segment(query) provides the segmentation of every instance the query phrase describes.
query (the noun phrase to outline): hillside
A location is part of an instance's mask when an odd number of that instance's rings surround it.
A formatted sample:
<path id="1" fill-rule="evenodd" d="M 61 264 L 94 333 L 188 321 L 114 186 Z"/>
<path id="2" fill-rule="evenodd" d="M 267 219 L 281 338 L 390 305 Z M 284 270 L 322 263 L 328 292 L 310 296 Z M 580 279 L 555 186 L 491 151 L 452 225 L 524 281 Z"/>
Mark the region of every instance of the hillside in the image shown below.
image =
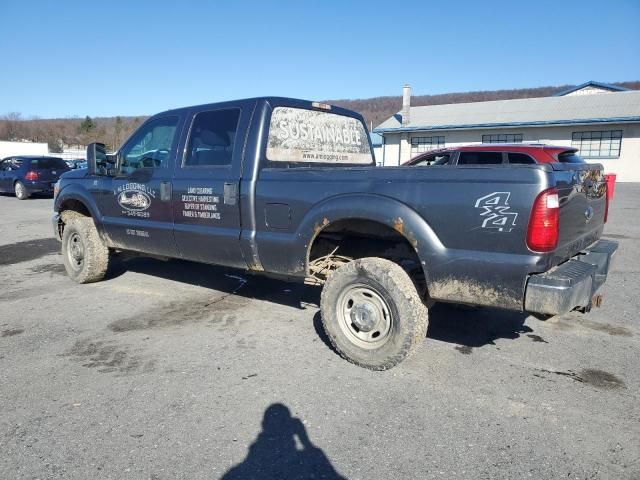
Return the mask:
<path id="1" fill-rule="evenodd" d="M 564 85 L 560 86 L 550 86 L 533 88 L 489 91 L 476 91 L 457 93 L 451 93 L 435 95 L 413 95 L 411 99 L 411 106 L 420 106 L 489 101 L 541 97 L 550 96 L 558 92 L 574 87 L 576 85 Z M 402 102 L 402 96 L 390 96 L 351 100 L 328 100 L 329 103 L 356 111 L 364 116 L 370 129 L 373 124 L 374 128 L 388 118 L 401 110 Z M 616 82 L 612 84 L 635 90 L 640 90 L 640 81 L 630 81 L 626 82 Z"/>
<path id="2" fill-rule="evenodd" d="M 49 143 L 50 152 L 59 152 L 66 146 L 81 146 L 94 141 L 106 142 L 110 148 L 116 148 L 146 117 L 142 116 L 134 117 L 69 118 L 61 119 L 24 119 L 20 113 L 12 112 L 0 117 L 0 140 L 24 140 Z M 572 85 L 562 85 L 523 89 L 488 91 L 478 91 L 432 95 L 412 95 L 412 106 L 418 106 L 539 97 L 548 96 L 574 86 Z M 369 127 L 375 127 L 401 109 L 402 96 L 385 96 L 365 99 L 345 100 L 326 100 L 326 102 L 356 111 L 363 115 Z M 640 91 L 640 81 L 615 82 L 614 84 Z"/>

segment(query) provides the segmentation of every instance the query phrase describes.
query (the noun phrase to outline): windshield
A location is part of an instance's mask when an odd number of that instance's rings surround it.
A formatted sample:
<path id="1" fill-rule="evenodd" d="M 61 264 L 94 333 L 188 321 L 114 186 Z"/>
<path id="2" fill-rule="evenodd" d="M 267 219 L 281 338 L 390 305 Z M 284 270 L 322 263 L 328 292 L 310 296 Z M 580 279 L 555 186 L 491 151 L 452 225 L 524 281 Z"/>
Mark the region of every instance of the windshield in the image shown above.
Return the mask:
<path id="1" fill-rule="evenodd" d="M 270 123 L 266 156 L 269 161 L 276 162 L 324 163 L 372 165 L 373 161 L 366 129 L 361 121 L 355 118 L 328 112 L 289 107 L 276 107 L 273 112 Z"/>

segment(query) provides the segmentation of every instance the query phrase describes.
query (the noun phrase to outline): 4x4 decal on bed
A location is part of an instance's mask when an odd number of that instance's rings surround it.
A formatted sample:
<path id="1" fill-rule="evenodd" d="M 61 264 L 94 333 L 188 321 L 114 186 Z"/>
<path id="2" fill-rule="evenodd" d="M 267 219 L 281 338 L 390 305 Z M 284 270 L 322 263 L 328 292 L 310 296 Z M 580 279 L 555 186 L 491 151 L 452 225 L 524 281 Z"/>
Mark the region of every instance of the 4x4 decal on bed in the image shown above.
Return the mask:
<path id="1" fill-rule="evenodd" d="M 510 232 L 515 227 L 515 223 L 518 215 L 516 212 L 511 212 L 508 202 L 511 192 L 494 192 L 477 199 L 475 204 L 475 208 L 482 208 L 480 216 L 484 218 L 481 228 L 487 228 L 496 229 L 500 232 Z"/>

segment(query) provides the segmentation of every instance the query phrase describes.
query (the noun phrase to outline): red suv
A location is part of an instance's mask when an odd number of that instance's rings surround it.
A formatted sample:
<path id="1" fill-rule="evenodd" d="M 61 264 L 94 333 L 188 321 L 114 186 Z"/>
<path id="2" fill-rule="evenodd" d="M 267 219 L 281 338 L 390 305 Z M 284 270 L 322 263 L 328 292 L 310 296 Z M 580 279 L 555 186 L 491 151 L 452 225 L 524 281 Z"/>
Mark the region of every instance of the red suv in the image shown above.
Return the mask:
<path id="1" fill-rule="evenodd" d="M 577 155 L 577 149 L 570 147 L 554 146 L 542 144 L 479 144 L 465 146 L 444 148 L 423 153 L 414 157 L 402 165 L 409 166 L 450 165 L 480 165 L 503 164 L 528 164 L 561 162 L 566 163 L 585 163 L 583 159 Z"/>

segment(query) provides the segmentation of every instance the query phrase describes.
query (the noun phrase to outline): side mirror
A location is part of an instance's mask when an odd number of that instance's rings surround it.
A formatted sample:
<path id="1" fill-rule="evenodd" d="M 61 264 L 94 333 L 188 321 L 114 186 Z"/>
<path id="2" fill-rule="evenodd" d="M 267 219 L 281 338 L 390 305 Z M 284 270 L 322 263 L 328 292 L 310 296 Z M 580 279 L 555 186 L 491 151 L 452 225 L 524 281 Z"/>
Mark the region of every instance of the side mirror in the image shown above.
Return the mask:
<path id="1" fill-rule="evenodd" d="M 87 163 L 88 173 L 91 175 L 109 175 L 114 165 L 113 156 L 107 154 L 105 145 L 101 143 L 92 143 L 87 146 Z"/>

